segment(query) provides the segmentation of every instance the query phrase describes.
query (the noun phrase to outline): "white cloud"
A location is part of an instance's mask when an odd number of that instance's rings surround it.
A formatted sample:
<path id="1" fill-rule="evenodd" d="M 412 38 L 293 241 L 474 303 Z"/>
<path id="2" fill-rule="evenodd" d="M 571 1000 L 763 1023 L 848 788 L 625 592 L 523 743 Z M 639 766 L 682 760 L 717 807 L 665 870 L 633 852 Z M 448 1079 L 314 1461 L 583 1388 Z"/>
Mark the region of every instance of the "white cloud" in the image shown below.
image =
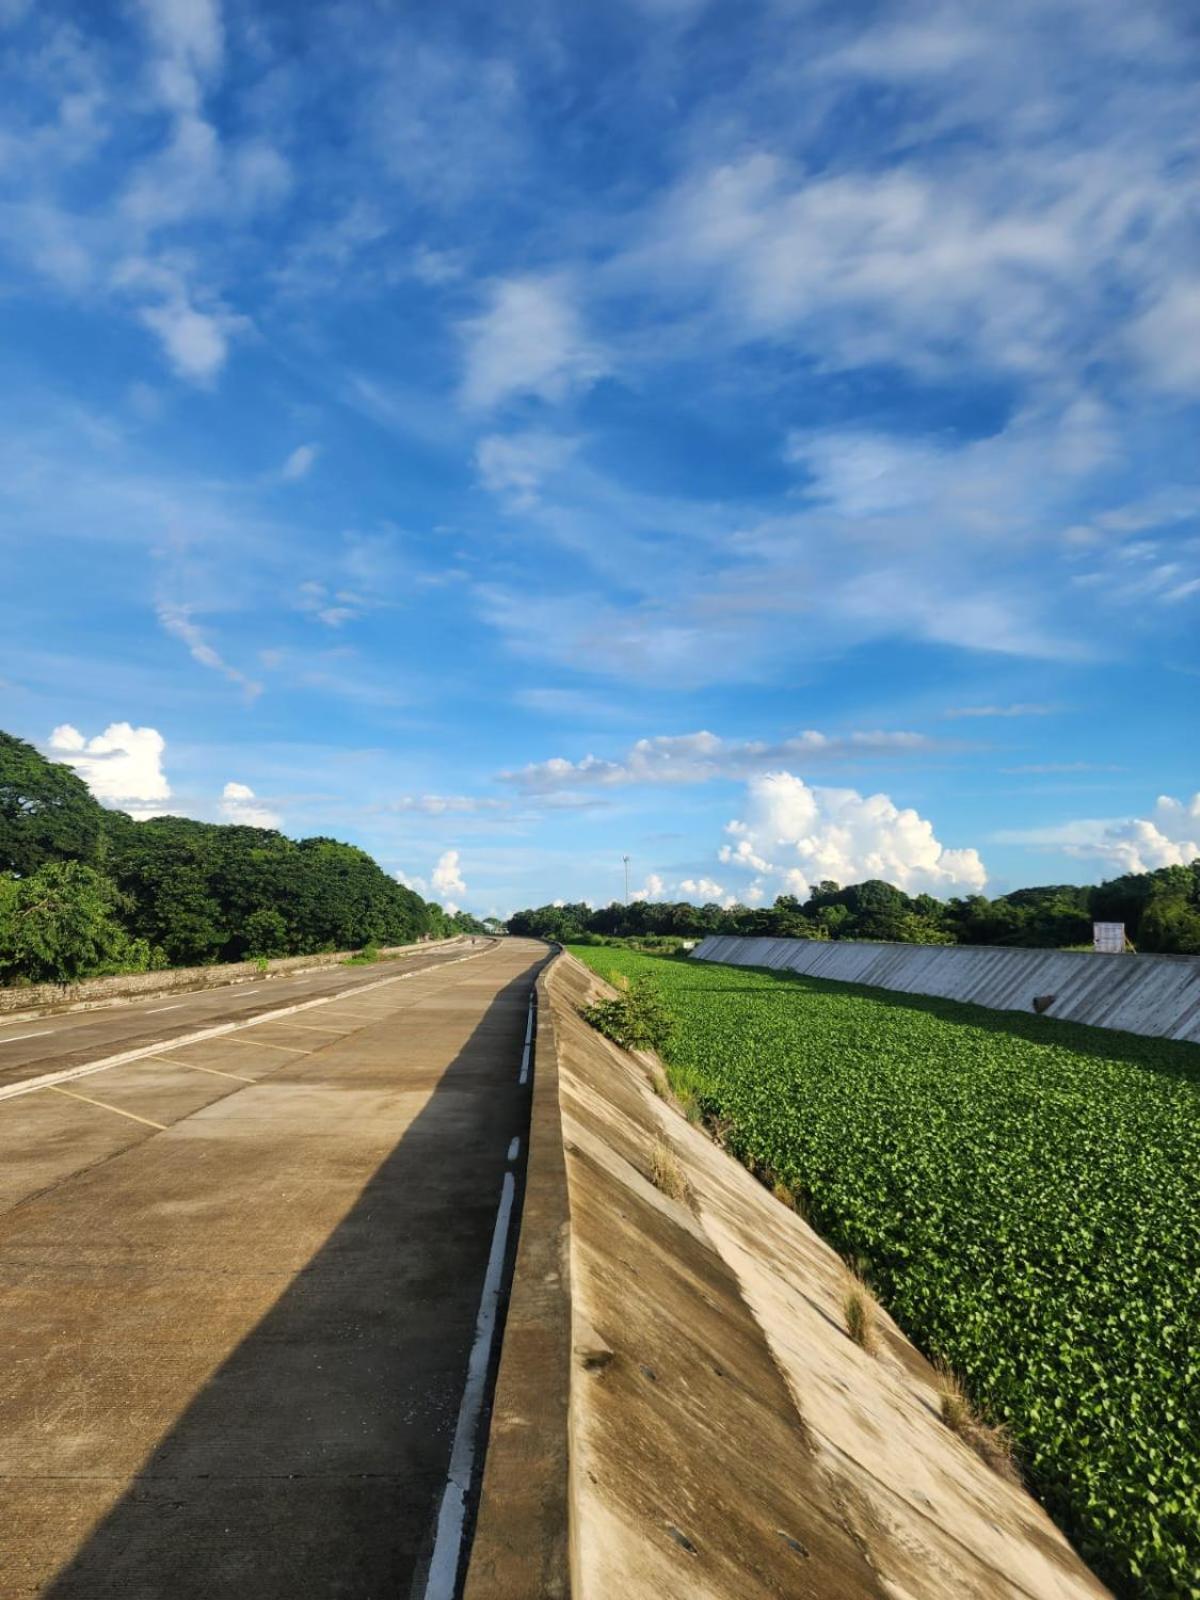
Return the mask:
<path id="1" fill-rule="evenodd" d="M 726 739 L 703 730 L 695 733 L 647 738 L 638 741 L 616 762 L 589 755 L 576 762 L 558 757 L 499 774 L 501 779 L 527 793 L 538 794 L 585 787 L 700 783 L 742 776 L 792 760 L 845 760 L 863 757 L 897 755 L 937 748 L 935 741 L 913 731 L 855 731 L 842 735 L 829 735 L 810 729 L 778 743 Z"/>
<path id="2" fill-rule="evenodd" d="M 1060 708 L 1051 704 L 1033 703 L 1014 703 L 1005 705 L 984 705 L 953 707 L 948 708 L 941 714 L 947 719 L 996 718 L 1011 718 L 1054 715 Z"/>
<path id="3" fill-rule="evenodd" d="M 488 410 L 517 395 L 533 395 L 548 401 L 562 401 L 571 391 L 588 387 L 606 371 L 606 361 L 584 331 L 565 276 L 554 276 L 503 279 L 492 286 L 490 307 L 478 317 L 464 322 L 460 329 L 466 345 L 466 371 L 462 388 L 462 399 L 469 409 Z"/>
<path id="4" fill-rule="evenodd" d="M 819 880 L 831 879 L 844 885 L 872 878 L 881 878 L 910 893 L 928 892 L 943 895 L 981 890 L 987 873 L 975 849 L 948 849 L 935 838 L 932 824 L 911 808 L 899 809 L 886 793 L 864 796 L 852 789 L 813 787 L 787 771 L 754 776 L 748 783 L 744 818 L 731 822 L 726 830 L 733 842 L 720 847 L 719 858 L 728 865 L 743 868 L 773 881 L 774 890 L 805 897 Z"/>
<path id="5" fill-rule="evenodd" d="M 642 887 L 632 892 L 630 898 L 635 902 L 658 900 L 663 897 L 666 885 L 663 878 L 658 873 L 649 873 L 645 879 Z"/>
<path id="6" fill-rule="evenodd" d="M 76 769 L 100 802 L 126 812 L 140 820 L 164 814 L 163 802 L 168 800 L 172 793 L 161 763 L 166 741 L 156 729 L 121 722 L 110 724 L 101 735 L 88 739 L 69 723 L 55 727 L 49 739 L 50 748 Z"/>
<path id="7" fill-rule="evenodd" d="M 1131 345 L 1142 360 L 1152 381 L 1162 388 L 1188 394 L 1200 394 L 1200 279 L 1178 281 L 1169 286 L 1160 299 L 1135 321 L 1130 330 Z"/>
<path id="8" fill-rule="evenodd" d="M 287 482 L 297 481 L 307 476 L 311 470 L 319 454 L 319 446 L 314 443 L 306 443 L 299 446 L 290 453 L 280 471 L 280 476 Z"/>
<path id="9" fill-rule="evenodd" d="M 710 878 L 703 876 L 697 879 L 687 878 L 680 881 L 678 888 L 689 896 L 706 903 L 719 901 L 725 896 L 725 890 L 721 885 Z"/>
<path id="10" fill-rule="evenodd" d="M 277 829 L 282 825 L 280 816 L 257 798 L 252 788 L 235 780 L 226 783 L 222 792 L 221 813 L 227 822 L 264 829 Z"/>
<path id="11" fill-rule="evenodd" d="M 529 510 L 539 502 L 542 485 L 568 462 L 577 448 L 577 440 L 536 430 L 510 435 L 490 435 L 481 440 L 476 450 L 476 464 L 485 489 L 499 497 L 514 510 Z"/>
<path id="12" fill-rule="evenodd" d="M 220 673 L 243 689 L 248 699 L 255 699 L 262 692 L 262 685 L 225 661 L 206 640 L 201 629 L 191 619 L 191 607 L 162 603 L 157 608 L 158 619 L 164 630 L 185 643 L 193 659 L 203 666 Z"/>
<path id="13" fill-rule="evenodd" d="M 460 852 L 456 850 L 447 850 L 440 855 L 431 874 L 431 880 L 435 891 L 442 897 L 454 894 L 462 895 L 467 893 L 467 886 L 461 875 L 460 866 Z"/>
<path id="14" fill-rule="evenodd" d="M 169 361 L 180 376 L 204 385 L 210 384 L 224 365 L 228 349 L 227 325 L 219 316 L 199 311 L 183 297 L 167 300 L 156 306 L 144 307 L 139 314 L 142 321 L 160 338 Z"/>
<path id="15" fill-rule="evenodd" d="M 993 836 L 997 843 L 1031 845 L 1057 849 L 1074 858 L 1103 860 L 1118 873 L 1139 873 L 1170 866 L 1188 865 L 1200 856 L 1200 791 L 1187 800 L 1160 795 L 1149 818 L 1080 819 L 1046 827 L 1000 831 Z"/>
<path id="16" fill-rule="evenodd" d="M 386 803 L 383 809 L 401 813 L 420 813 L 430 816 L 458 815 L 505 810 L 509 803 L 504 800 L 478 796 L 435 794 L 429 793 L 421 795 L 406 795 Z"/>
<path id="17" fill-rule="evenodd" d="M 139 8 L 156 52 L 154 71 L 156 85 L 165 104 L 178 111 L 194 110 L 202 98 L 204 82 L 213 76 L 220 66 L 223 53 L 223 33 L 218 0 L 140 0 Z"/>

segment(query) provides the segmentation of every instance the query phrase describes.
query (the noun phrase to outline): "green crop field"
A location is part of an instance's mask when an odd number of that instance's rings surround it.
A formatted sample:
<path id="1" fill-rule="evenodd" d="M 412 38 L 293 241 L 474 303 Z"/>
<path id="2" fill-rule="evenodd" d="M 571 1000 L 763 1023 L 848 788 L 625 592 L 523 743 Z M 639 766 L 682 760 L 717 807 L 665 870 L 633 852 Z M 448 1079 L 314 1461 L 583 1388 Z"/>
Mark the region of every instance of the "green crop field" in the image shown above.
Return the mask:
<path id="1" fill-rule="evenodd" d="M 1191 1046 L 761 970 L 696 964 L 609 948 L 578 947 L 573 952 L 603 976 L 652 974 L 675 1024 L 667 1059 L 674 1085 L 695 1094 L 705 1115 L 727 1121 L 733 1150 L 798 1193 L 815 1224 L 841 1252 L 864 1258 L 882 1299 L 919 1346 L 953 1366 L 986 1416 L 1011 1428 L 1027 1480 L 1095 1569 L 1122 1594 L 1161 1600 L 1200 1597 L 1200 1050 Z"/>

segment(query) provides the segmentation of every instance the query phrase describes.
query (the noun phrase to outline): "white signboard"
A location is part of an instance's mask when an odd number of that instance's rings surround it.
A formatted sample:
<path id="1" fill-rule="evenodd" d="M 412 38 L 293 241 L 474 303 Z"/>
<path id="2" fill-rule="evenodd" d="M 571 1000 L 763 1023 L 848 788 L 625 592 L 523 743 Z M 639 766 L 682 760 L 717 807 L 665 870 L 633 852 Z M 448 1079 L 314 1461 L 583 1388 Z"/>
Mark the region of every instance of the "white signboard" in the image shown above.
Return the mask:
<path id="1" fill-rule="evenodd" d="M 1111 953 L 1123 953 L 1125 946 L 1125 928 L 1122 922 L 1093 922 L 1094 949 L 1096 952 Z"/>

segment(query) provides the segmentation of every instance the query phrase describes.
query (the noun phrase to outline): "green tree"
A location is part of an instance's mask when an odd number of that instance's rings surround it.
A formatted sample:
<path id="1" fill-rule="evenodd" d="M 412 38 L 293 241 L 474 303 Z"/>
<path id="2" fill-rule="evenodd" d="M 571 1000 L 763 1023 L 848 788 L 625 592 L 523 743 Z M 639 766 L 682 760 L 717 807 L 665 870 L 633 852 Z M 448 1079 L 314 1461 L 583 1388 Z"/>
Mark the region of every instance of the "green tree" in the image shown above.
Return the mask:
<path id="1" fill-rule="evenodd" d="M 0 879 L 0 972 L 9 980 L 68 982 L 109 969 L 144 969 L 154 963 L 150 946 L 144 941 L 132 941 L 118 919 L 119 897 L 111 881 L 93 868 L 77 861 L 49 862 L 27 877 Z"/>
<path id="2" fill-rule="evenodd" d="M 81 778 L 67 765 L 48 762 L 27 742 L 0 731 L 0 871 L 27 876 L 49 861 L 72 859 L 95 864 L 103 855 L 106 814 Z"/>

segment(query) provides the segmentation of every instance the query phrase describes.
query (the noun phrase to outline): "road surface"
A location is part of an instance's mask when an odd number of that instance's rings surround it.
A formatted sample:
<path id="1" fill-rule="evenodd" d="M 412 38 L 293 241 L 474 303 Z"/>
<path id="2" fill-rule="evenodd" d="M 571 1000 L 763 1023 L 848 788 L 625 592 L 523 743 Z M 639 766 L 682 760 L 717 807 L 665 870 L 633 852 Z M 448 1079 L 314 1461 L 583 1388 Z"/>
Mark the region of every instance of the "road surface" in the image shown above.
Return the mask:
<path id="1" fill-rule="evenodd" d="M 531 986 L 546 947 L 512 940 L 353 969 L 329 969 L 247 991 L 222 990 L 0 1028 L 0 1595 L 68 1600 L 380 1599 L 422 1594 L 468 1369 L 500 1194 L 522 1159 L 529 1090 L 518 1082 Z M 133 1052 L 135 1058 L 91 1072 L 88 1067 Z"/>

